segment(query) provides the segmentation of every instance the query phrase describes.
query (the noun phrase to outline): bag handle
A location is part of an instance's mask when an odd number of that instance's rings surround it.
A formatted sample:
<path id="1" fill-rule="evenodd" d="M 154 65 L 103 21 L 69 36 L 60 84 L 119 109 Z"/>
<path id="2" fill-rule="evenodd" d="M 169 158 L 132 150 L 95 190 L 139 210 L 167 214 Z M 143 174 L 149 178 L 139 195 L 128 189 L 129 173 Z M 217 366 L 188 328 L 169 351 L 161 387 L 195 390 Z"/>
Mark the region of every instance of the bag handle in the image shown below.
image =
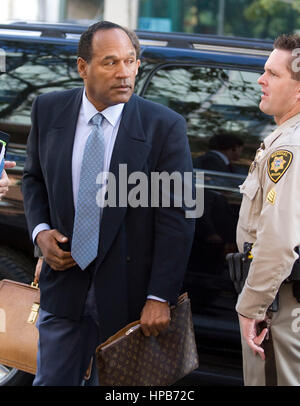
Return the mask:
<path id="1" fill-rule="evenodd" d="M 140 326 L 140 320 L 136 320 L 128 324 L 112 336 L 108 338 L 105 342 L 99 345 L 99 350 L 120 338 L 127 334 L 127 335 L 131 333 L 133 331 Z M 178 297 L 178 300 L 177 305 L 181 304 L 188 299 L 188 295 L 186 291 Z M 170 309 L 177 307 L 175 306 Z"/>
<path id="2" fill-rule="evenodd" d="M 39 279 L 42 266 L 43 260 L 43 258 L 41 257 L 39 257 L 37 262 L 35 270 L 34 279 L 32 283 L 31 284 L 32 287 L 38 288 L 39 283 Z"/>

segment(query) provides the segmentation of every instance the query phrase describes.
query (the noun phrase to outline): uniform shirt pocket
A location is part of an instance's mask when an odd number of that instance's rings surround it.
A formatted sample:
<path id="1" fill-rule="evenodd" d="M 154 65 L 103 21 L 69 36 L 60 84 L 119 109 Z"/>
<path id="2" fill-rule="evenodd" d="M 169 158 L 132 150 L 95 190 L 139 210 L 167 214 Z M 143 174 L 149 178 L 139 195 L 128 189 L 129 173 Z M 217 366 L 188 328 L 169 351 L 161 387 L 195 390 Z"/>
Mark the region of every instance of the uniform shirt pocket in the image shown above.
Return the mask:
<path id="1" fill-rule="evenodd" d="M 259 183 L 257 179 L 253 178 L 252 179 L 248 178 L 247 178 L 244 183 L 240 186 L 240 192 L 244 195 L 245 195 L 251 200 L 253 200 L 256 194 L 259 187 Z"/>
<path id="2" fill-rule="evenodd" d="M 242 224 L 244 228 L 251 232 L 256 231 L 258 220 L 260 213 L 261 209 L 260 198 L 260 185 L 258 180 L 254 177 L 250 176 L 245 181 L 240 187 L 240 191 L 243 195 L 239 218 L 240 224 Z"/>

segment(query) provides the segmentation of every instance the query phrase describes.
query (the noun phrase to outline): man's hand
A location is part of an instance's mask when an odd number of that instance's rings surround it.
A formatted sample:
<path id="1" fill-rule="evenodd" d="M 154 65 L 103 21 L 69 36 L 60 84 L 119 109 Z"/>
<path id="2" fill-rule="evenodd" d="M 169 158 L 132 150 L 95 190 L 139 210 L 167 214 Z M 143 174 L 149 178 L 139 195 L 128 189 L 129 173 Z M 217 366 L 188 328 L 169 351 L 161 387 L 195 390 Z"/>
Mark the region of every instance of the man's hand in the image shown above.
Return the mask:
<path id="1" fill-rule="evenodd" d="M 76 263 L 72 257 L 70 252 L 63 251 L 58 245 L 58 243 L 66 243 L 68 240 L 68 238 L 60 233 L 58 230 L 54 229 L 52 230 L 46 230 L 39 232 L 36 238 L 37 243 L 42 252 L 44 259 L 53 270 L 62 271 L 76 265 Z"/>
<path id="2" fill-rule="evenodd" d="M 9 179 L 5 170 L 3 170 L 0 181 L 0 200 L 4 197 L 8 190 L 9 185 L 10 183 Z M 12 161 L 5 161 L 4 169 L 13 168 L 15 165 L 16 167 L 16 162 Z"/>
<path id="3" fill-rule="evenodd" d="M 168 327 L 170 322 L 170 310 L 169 306 L 167 302 L 162 302 L 152 299 L 148 299 L 142 311 L 141 316 L 140 322 L 143 333 L 147 336 L 157 336 L 160 332 Z"/>
<path id="4" fill-rule="evenodd" d="M 242 334 L 248 345 L 253 351 L 254 356 L 258 353 L 263 360 L 265 360 L 265 356 L 264 349 L 260 346 L 266 336 L 268 329 L 264 328 L 261 333 L 257 336 L 257 326 L 260 321 L 253 319 L 247 318 L 239 314 L 239 320 Z"/>

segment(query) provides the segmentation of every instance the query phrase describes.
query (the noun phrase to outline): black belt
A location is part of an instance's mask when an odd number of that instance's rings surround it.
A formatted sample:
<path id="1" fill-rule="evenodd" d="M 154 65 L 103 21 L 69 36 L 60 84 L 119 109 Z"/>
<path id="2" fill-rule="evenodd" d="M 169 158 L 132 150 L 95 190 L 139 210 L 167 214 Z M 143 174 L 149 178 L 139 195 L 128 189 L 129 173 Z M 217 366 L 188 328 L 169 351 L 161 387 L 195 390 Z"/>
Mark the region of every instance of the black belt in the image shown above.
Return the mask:
<path id="1" fill-rule="evenodd" d="M 246 280 L 252 259 L 251 249 L 253 244 L 246 242 L 244 245 L 244 253 L 229 253 L 226 257 L 229 268 L 230 277 L 234 285 L 235 289 L 238 294 L 242 291 L 244 284 Z M 285 279 L 283 283 L 293 283 L 293 294 L 299 303 L 300 301 L 300 247 L 296 247 L 294 251 L 298 254 L 298 258 L 294 264 L 291 273 L 288 278 Z M 276 297 L 269 310 L 276 311 L 278 310 L 278 297 Z"/>

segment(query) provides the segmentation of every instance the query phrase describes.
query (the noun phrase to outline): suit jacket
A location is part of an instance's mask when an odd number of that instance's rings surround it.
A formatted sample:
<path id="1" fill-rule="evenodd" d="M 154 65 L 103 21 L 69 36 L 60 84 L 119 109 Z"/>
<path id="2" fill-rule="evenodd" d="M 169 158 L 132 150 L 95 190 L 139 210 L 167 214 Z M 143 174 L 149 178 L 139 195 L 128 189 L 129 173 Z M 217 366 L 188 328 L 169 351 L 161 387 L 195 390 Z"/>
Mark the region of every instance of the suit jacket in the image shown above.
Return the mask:
<path id="1" fill-rule="evenodd" d="M 229 172 L 231 171 L 229 165 L 227 165 L 221 157 L 213 151 L 207 151 L 207 152 L 194 160 L 194 167 L 202 169 L 220 171 L 225 172 Z"/>
<path id="2" fill-rule="evenodd" d="M 194 219 L 185 219 L 185 208 L 167 208 L 137 207 L 129 207 L 105 207 L 101 219 L 98 257 L 95 261 L 95 284 L 97 305 L 102 333 L 105 339 L 126 324 L 139 318 L 148 293 L 165 299 L 171 303 L 175 303 L 181 287 L 191 248 L 194 231 Z M 71 166 L 73 144 L 78 116 L 81 104 L 83 88 L 59 92 L 54 92 L 37 97 L 32 107 L 32 126 L 27 145 L 28 156 L 25 165 L 22 187 L 25 211 L 30 235 L 37 224 L 45 222 L 68 237 L 69 242 L 65 249 L 70 251 L 74 218 L 74 209 Z M 119 164 L 127 164 L 128 175 L 135 171 L 142 171 L 149 177 L 152 171 L 182 172 L 192 171 L 192 165 L 186 132 L 186 125 L 183 117 L 165 107 L 133 95 L 125 105 L 110 164 L 110 170 L 116 177 L 118 191 L 119 173 Z M 64 271 L 54 271 L 45 262 L 40 276 L 41 305 L 43 309 L 56 315 L 78 320 L 82 314 L 92 276 L 90 269 L 83 271 L 76 266 Z M 134 185 L 128 185 L 128 193 Z"/>

